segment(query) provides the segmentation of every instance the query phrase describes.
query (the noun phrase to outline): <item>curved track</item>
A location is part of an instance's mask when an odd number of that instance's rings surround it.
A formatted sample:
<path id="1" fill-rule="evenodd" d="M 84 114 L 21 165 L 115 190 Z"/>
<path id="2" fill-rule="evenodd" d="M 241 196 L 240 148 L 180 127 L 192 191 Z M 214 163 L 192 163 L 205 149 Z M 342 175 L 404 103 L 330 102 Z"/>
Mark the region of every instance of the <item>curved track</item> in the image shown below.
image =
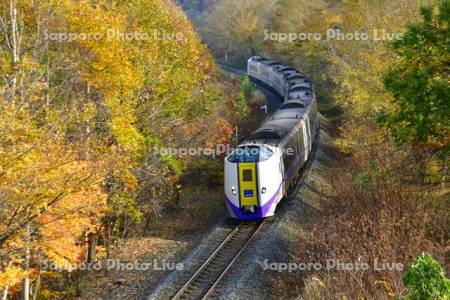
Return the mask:
<path id="1" fill-rule="evenodd" d="M 225 64 L 221 63 L 217 63 L 218 66 L 222 68 L 222 69 L 231 73 L 235 73 L 243 76 L 247 76 L 248 75 L 246 71 L 246 70 L 241 69 Z"/>
<path id="2" fill-rule="evenodd" d="M 239 223 L 212 254 L 203 264 L 198 270 L 177 293 L 172 299 L 205 299 L 210 296 L 218 283 L 256 235 L 262 227 L 264 221 L 251 222 Z"/>

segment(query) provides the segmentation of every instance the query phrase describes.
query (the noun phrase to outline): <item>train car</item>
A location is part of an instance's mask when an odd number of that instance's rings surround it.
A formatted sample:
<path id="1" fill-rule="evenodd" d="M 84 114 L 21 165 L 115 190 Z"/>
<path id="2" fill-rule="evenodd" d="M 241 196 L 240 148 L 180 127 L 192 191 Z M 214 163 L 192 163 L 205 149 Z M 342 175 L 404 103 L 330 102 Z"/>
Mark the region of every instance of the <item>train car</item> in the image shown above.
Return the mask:
<path id="1" fill-rule="evenodd" d="M 257 62 L 261 61 L 268 60 L 266 59 L 253 57 L 249 59 L 247 63 L 247 73 L 250 79 L 256 81 L 260 81 L 261 79 L 259 73 L 260 75 L 260 71 L 259 69 L 260 63 Z"/>
<path id="2" fill-rule="evenodd" d="M 272 61 L 265 58 L 257 57 L 257 56 L 249 59 L 247 65 L 247 69 L 248 75 L 252 81 L 254 81 L 268 88 L 272 89 L 280 95 L 285 96 L 289 88 L 289 85 L 283 73 L 279 72 L 280 69 L 289 68 L 277 61 Z"/>
<path id="3" fill-rule="evenodd" d="M 294 68 L 286 66 L 278 62 L 255 56 L 248 60 L 248 74 L 251 79 L 276 91 L 285 101 L 277 110 L 270 119 L 254 132 L 250 137 L 239 144 L 235 151 L 225 158 L 224 167 L 224 180 L 225 198 L 231 217 L 243 220 L 260 219 L 274 215 L 277 205 L 286 195 L 290 187 L 294 185 L 299 175 L 299 171 L 306 162 L 312 149 L 312 145 L 318 132 L 318 119 L 317 106 L 312 85 L 306 77 Z"/>

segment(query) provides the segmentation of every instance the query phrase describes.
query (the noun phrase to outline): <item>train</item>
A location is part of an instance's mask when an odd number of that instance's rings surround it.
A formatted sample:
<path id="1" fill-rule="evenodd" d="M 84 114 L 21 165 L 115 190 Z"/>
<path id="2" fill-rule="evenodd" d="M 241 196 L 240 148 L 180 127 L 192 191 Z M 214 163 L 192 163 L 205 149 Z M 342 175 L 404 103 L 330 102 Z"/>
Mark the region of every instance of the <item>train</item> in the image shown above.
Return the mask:
<path id="1" fill-rule="evenodd" d="M 225 199 L 231 218 L 242 220 L 258 220 L 273 216 L 278 205 L 296 183 L 300 175 L 300 171 L 307 161 L 311 153 L 314 142 L 318 134 L 319 122 L 316 98 L 313 85 L 309 79 L 295 68 L 285 65 L 280 62 L 257 56 L 252 56 L 247 63 L 247 74 L 251 80 L 272 90 L 280 96 L 283 101 L 276 111 L 256 130 L 247 138 L 238 144 L 232 153 L 224 158 L 224 185 Z"/>

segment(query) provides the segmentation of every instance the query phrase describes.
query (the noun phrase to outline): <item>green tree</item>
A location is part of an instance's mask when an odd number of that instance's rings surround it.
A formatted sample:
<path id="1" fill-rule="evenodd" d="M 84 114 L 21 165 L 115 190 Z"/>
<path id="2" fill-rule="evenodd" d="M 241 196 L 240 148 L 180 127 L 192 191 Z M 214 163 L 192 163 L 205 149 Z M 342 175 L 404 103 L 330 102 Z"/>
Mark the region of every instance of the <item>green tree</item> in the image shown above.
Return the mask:
<path id="1" fill-rule="evenodd" d="M 450 58 L 450 33 L 449 29 L 450 1 L 440 1 L 439 12 L 435 13 L 434 7 L 422 7 L 421 11 L 422 19 L 421 23 L 409 25 L 402 39 L 395 41 L 392 46 L 397 58 L 396 62 L 384 77 L 384 83 L 387 90 L 392 94 L 394 107 L 393 111 L 385 113 L 378 120 L 389 128 L 397 142 L 401 144 L 409 142 L 419 144 L 426 144 L 433 145 L 445 153 L 449 151 L 450 118 L 450 92 L 449 77 L 450 71 L 448 62 Z"/>

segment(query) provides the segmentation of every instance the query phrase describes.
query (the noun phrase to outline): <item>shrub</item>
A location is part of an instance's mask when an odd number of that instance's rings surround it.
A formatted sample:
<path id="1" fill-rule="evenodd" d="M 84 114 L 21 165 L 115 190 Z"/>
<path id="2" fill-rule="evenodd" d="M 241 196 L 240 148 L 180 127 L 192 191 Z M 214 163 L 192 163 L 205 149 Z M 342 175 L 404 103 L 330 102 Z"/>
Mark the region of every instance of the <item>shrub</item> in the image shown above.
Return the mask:
<path id="1" fill-rule="evenodd" d="M 444 270 L 438 262 L 428 253 L 421 253 L 416 259 L 410 268 L 405 274 L 403 278 L 404 286 L 410 289 L 410 293 L 402 299 L 406 300 L 433 300 L 442 299 L 446 300 L 450 299 L 450 280 L 446 278 Z"/>

